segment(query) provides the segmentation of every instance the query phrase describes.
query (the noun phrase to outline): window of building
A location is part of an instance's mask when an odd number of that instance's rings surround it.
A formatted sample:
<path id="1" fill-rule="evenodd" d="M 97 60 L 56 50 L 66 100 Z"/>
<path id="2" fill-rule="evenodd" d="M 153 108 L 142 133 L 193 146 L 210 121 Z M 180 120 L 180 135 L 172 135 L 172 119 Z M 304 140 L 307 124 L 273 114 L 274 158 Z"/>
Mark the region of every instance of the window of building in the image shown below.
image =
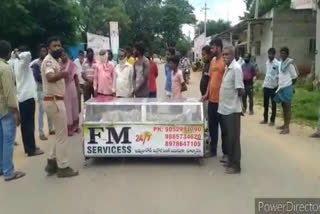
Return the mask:
<path id="1" fill-rule="evenodd" d="M 260 56 L 261 54 L 261 41 L 257 41 L 255 45 L 255 54 L 256 56 Z"/>
<path id="2" fill-rule="evenodd" d="M 309 54 L 315 54 L 316 50 L 316 40 L 314 39 L 310 39 L 309 42 Z"/>

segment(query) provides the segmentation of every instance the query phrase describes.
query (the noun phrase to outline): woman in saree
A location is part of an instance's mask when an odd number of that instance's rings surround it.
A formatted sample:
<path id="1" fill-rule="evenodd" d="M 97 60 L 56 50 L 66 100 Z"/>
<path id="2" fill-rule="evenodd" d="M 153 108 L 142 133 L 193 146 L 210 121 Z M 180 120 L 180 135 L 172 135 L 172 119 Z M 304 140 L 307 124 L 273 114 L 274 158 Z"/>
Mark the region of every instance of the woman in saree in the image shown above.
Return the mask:
<path id="1" fill-rule="evenodd" d="M 77 69 L 78 69 L 75 63 L 69 59 L 67 54 L 65 50 L 63 50 L 62 53 L 61 60 L 62 64 L 61 69 L 67 71 L 68 75 L 65 79 L 65 86 L 66 88 L 64 100 L 66 108 L 66 112 L 68 128 L 68 136 L 73 136 L 75 132 L 76 133 L 80 133 L 79 122 L 79 100 L 78 98 L 80 90 L 79 78 L 77 74 Z"/>

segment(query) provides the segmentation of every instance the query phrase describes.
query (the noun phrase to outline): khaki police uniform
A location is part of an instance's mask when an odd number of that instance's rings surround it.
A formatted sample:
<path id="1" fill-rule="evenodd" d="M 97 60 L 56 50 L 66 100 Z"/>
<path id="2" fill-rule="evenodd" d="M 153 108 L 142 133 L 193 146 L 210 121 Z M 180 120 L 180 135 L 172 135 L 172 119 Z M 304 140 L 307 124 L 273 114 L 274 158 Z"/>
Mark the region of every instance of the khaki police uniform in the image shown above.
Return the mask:
<path id="1" fill-rule="evenodd" d="M 69 165 L 68 161 L 67 148 L 67 140 L 68 136 L 67 129 L 67 118 L 64 100 L 63 100 L 65 93 L 65 80 L 61 79 L 53 83 L 48 82 L 45 74 L 51 73 L 55 73 L 61 72 L 60 66 L 57 60 L 55 60 L 49 53 L 43 61 L 41 68 L 41 72 L 43 84 L 44 102 L 44 108 L 46 113 L 48 117 L 52 121 L 55 128 L 56 135 L 56 142 L 52 145 L 50 154 L 49 155 L 49 159 L 53 159 L 56 158 L 57 162 L 59 168 L 65 168 Z"/>

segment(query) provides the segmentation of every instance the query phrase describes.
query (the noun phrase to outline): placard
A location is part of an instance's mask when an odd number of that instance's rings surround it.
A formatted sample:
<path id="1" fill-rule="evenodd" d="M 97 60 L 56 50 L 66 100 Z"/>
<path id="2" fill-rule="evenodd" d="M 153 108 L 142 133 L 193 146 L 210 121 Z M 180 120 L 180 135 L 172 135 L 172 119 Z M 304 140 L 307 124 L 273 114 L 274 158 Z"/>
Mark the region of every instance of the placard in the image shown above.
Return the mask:
<path id="1" fill-rule="evenodd" d="M 105 50 L 109 50 L 110 48 L 110 42 L 108 37 L 106 37 L 90 33 L 87 33 L 87 44 L 88 48 L 92 48 L 93 49 L 95 54 L 98 55 L 100 51 L 100 50 L 104 49 Z"/>
<path id="2" fill-rule="evenodd" d="M 113 126 L 107 125 L 85 125 L 84 130 L 84 153 L 86 157 L 137 157 L 141 156 L 154 157 L 203 157 L 204 153 L 204 130 L 203 125 L 178 125 L 174 126 L 170 125 L 117 125 Z"/>
<path id="3" fill-rule="evenodd" d="M 110 22 L 110 32 L 111 48 L 113 53 L 116 57 L 118 55 L 119 47 L 119 35 L 118 22 Z"/>

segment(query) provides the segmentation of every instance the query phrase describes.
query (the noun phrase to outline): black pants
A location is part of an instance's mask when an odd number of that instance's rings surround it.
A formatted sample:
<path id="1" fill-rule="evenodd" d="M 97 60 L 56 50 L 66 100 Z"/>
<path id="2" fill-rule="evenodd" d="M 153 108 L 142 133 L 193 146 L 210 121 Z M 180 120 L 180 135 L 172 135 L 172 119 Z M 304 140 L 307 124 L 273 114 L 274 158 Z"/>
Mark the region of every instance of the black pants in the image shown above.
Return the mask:
<path id="1" fill-rule="evenodd" d="M 149 98 L 157 98 L 157 92 L 149 92 Z"/>
<path id="2" fill-rule="evenodd" d="M 245 93 L 243 97 L 242 98 L 243 106 L 243 110 L 246 111 L 247 109 L 247 99 L 249 96 L 249 111 L 252 112 L 253 112 L 254 101 L 253 100 L 253 84 L 246 84 L 244 85 L 245 87 Z"/>
<path id="3" fill-rule="evenodd" d="M 223 137 L 227 145 L 228 153 L 228 158 L 230 166 L 231 166 L 237 169 L 241 169 L 240 165 L 241 155 L 240 135 L 241 125 L 241 114 L 239 113 L 233 113 L 235 114 L 226 115 L 222 115 L 221 118 L 221 126 L 225 133 Z"/>
<path id="4" fill-rule="evenodd" d="M 84 102 L 88 101 L 90 98 L 94 96 L 94 92 L 93 85 L 86 84 L 85 83 L 83 92 L 84 96 Z"/>
<path id="5" fill-rule="evenodd" d="M 276 90 L 276 89 L 263 88 L 264 98 L 264 121 L 267 122 L 268 122 L 269 110 L 269 102 L 271 98 L 272 106 L 272 112 L 270 120 L 270 122 L 274 123 L 275 122 L 276 114 L 276 108 L 277 108 L 275 100 L 274 102 L 274 98 Z"/>
<path id="6" fill-rule="evenodd" d="M 20 103 L 19 102 L 19 106 L 21 121 L 21 131 L 24 148 L 25 153 L 29 154 L 33 154 L 36 150 L 35 135 L 34 137 L 35 127 L 35 102 L 34 98 L 32 98 Z"/>
<path id="7" fill-rule="evenodd" d="M 218 112 L 218 103 L 213 103 L 209 102 L 208 107 L 208 114 L 209 132 L 211 140 L 210 145 L 211 143 L 211 152 L 213 153 L 217 153 L 218 136 L 219 130 L 220 116 Z M 221 128 L 222 144 L 222 151 L 224 155 L 227 155 L 228 153 L 227 146 L 223 137 L 224 133 L 224 132 Z"/>

